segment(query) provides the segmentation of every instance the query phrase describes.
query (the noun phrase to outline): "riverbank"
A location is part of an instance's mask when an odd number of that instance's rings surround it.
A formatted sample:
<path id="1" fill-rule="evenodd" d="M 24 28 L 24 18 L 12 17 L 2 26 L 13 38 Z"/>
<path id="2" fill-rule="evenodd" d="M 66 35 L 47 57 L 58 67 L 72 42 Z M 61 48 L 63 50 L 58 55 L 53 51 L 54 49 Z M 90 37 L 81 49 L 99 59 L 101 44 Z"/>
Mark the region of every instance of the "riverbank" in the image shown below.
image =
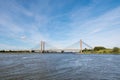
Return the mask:
<path id="1" fill-rule="evenodd" d="M 64 53 L 74 53 L 87 54 L 120 54 L 120 48 L 115 47 L 112 49 L 101 47 L 96 47 L 93 49 L 86 49 L 86 48 L 82 50 L 82 53 L 79 52 L 81 51 L 77 52 L 67 52 L 63 50 L 58 52 L 56 51 L 50 51 L 46 50 L 45 52 L 45 50 L 41 52 L 40 50 L 0 50 L 0 53 L 61 53 L 59 54 Z"/>
<path id="2" fill-rule="evenodd" d="M 95 53 L 100 54 L 120 54 L 120 48 L 114 47 L 113 49 L 102 47 L 96 47 L 92 50 L 93 49 L 85 49 L 87 48 L 83 49 L 83 53 L 89 53 L 87 54 L 92 53 L 93 53 L 97 54 Z"/>

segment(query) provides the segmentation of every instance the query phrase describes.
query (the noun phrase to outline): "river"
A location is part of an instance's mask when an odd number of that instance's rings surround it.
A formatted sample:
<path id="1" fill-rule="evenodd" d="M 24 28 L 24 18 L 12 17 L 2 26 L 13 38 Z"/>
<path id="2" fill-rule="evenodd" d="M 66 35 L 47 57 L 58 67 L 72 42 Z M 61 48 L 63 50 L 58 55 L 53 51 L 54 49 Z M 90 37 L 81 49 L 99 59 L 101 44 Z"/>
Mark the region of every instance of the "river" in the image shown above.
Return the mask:
<path id="1" fill-rule="evenodd" d="M 0 80 L 120 80 L 120 55 L 104 54 L 41 54 L 35 53 L 27 54 L 29 53 L 23 54 L 10 54 L 4 53 L 3 55 L 1 52 L 0 57 Z"/>

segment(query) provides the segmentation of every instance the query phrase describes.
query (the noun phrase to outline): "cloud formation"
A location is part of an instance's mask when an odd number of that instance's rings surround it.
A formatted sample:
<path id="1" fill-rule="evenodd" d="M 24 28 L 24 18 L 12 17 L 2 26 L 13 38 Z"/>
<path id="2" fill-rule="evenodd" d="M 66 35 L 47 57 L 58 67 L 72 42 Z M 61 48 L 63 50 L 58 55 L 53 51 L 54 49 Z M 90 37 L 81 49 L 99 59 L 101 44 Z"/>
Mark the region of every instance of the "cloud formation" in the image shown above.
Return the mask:
<path id="1" fill-rule="evenodd" d="M 92 46 L 101 45 L 107 47 L 112 47 L 116 46 L 120 47 L 120 39 L 118 36 L 120 28 L 119 29 L 120 21 L 120 16 L 119 11 L 120 13 L 120 7 L 119 5 L 120 3 L 113 0 L 109 1 L 105 1 L 101 0 L 101 1 L 92 0 L 88 0 L 74 1 L 75 0 L 66 1 L 62 0 L 60 1 L 52 0 L 54 1 L 46 0 L 38 0 L 27 2 L 29 1 L 21 0 L 20 1 L 14 0 L 10 0 L 12 1 L 6 0 L 7 1 L 1 0 L 0 3 L 0 37 L 1 37 L 0 41 L 2 44 L 2 48 L 20 48 L 24 47 L 25 48 L 31 48 L 39 44 L 41 40 L 44 40 L 60 48 L 70 45 L 72 41 L 73 43 L 82 39 Z M 17 47 L 9 47 L 9 45 L 12 45 Z M 112 5 L 109 4 L 114 4 Z M 107 35 L 112 35 L 110 36 Z"/>

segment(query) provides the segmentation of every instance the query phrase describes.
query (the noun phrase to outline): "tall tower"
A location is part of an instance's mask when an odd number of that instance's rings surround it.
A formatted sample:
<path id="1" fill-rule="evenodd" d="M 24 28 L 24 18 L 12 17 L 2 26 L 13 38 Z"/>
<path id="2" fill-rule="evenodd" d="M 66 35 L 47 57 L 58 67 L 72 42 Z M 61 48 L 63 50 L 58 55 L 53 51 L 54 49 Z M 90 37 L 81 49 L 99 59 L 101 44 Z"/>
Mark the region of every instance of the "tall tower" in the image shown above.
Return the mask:
<path id="1" fill-rule="evenodd" d="M 45 50 L 45 41 L 42 42 L 43 46 L 42 45 L 43 49 L 42 51 L 44 52 Z"/>
<path id="2" fill-rule="evenodd" d="M 82 40 L 80 40 L 80 53 L 82 53 Z"/>
<path id="3" fill-rule="evenodd" d="M 41 48 L 40 51 L 42 54 L 43 49 L 42 45 L 43 47 L 43 42 L 41 40 L 40 47 Z"/>
<path id="4" fill-rule="evenodd" d="M 42 54 L 45 50 L 45 41 L 41 41 L 40 46 L 41 50 L 40 48 L 40 51 Z"/>

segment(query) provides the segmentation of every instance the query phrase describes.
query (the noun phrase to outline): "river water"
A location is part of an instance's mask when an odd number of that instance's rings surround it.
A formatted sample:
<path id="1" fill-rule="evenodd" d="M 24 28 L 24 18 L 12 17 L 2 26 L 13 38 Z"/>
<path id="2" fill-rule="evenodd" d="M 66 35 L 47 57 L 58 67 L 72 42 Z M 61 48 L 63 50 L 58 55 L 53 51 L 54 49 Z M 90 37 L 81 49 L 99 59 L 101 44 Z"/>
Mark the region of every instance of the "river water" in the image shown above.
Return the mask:
<path id="1" fill-rule="evenodd" d="M 109 55 L 101 54 L 103 55 L 97 54 L 40 54 L 36 53 L 26 54 L 2 54 L 1 52 L 0 57 L 0 80 L 120 80 L 120 55 Z"/>

